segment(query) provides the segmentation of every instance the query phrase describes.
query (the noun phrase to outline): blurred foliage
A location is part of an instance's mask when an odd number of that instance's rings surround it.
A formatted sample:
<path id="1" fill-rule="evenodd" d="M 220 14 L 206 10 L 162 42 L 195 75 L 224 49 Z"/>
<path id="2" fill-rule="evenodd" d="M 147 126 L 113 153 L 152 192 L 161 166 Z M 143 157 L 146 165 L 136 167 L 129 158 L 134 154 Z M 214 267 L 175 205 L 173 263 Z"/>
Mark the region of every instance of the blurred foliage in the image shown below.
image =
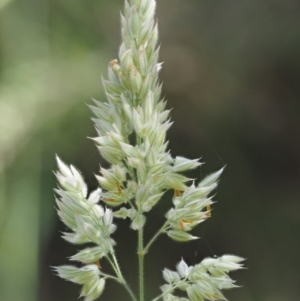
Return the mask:
<path id="1" fill-rule="evenodd" d="M 164 0 L 158 2 L 158 17 L 162 44 L 161 60 L 165 62 L 161 76 L 174 124 L 169 134 L 171 153 L 195 158 L 201 156 L 207 164 L 191 176 L 198 177 L 206 174 L 225 164 L 227 168 L 222 178 L 211 220 L 198 228 L 199 241 L 188 244 L 175 244 L 166 238 L 160 238 L 146 258 L 147 296 L 155 296 L 161 283 L 161 271 L 164 266 L 172 268 L 182 255 L 190 263 L 199 262 L 202 257 L 232 253 L 248 258 L 246 265 L 248 269 L 234 275 L 243 288 L 227 293 L 229 300 L 258 301 L 300 300 L 299 279 L 300 260 L 298 254 L 300 244 L 298 232 L 299 227 L 300 133 L 300 55 L 300 2 L 295 0 L 235 1 Z M 64 160 L 77 166 L 83 173 L 91 189 L 97 186 L 92 174 L 98 172 L 99 163 L 104 164 L 92 142 L 85 138 L 95 135 L 86 103 L 91 103 L 91 97 L 103 99 L 100 75 L 105 75 L 107 62 L 116 57 L 120 41 L 119 12 L 123 5 L 123 0 L 80 1 L 68 0 L 0 0 L 0 295 L 0 301 L 70 300 L 77 298 L 78 292 L 74 285 L 62 281 L 52 274 L 50 266 L 64 264 L 67 257 L 74 253 L 75 246 L 67 245 L 58 235 L 63 228 L 55 213 L 53 191 L 56 184 L 51 171 L 55 169 L 54 154 L 58 153 Z M 118 244 L 118 256 L 129 281 L 136 287 L 135 235 L 121 220 L 116 237 Z M 149 215 L 149 236 L 160 226 L 170 201 L 170 195 Z M 122 289 L 111 283 L 103 295 L 102 300 L 127 300 Z"/>

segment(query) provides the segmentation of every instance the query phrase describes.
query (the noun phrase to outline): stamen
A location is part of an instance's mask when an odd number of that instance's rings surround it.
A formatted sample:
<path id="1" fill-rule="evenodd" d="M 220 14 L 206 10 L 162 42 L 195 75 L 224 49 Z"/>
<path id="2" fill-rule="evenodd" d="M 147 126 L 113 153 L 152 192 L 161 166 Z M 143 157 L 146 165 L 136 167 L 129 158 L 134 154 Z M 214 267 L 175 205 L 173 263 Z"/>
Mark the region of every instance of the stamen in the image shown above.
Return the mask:
<path id="1" fill-rule="evenodd" d="M 184 230 L 184 224 L 187 223 L 192 223 L 192 220 L 185 219 L 181 219 L 179 222 L 181 229 L 182 230 Z"/>
<path id="2" fill-rule="evenodd" d="M 207 217 L 211 217 L 211 208 L 210 204 L 206 206 L 207 211 L 206 214 Z"/>
<path id="3" fill-rule="evenodd" d="M 110 64 L 112 68 L 119 62 L 117 61 L 119 60 L 115 59 L 111 61 L 110 60 Z"/>
<path id="4" fill-rule="evenodd" d="M 106 202 L 113 202 L 117 199 L 113 198 L 103 198 L 103 201 Z"/>
<path id="5" fill-rule="evenodd" d="M 185 229 L 184 228 L 183 221 L 181 219 L 180 222 L 179 222 L 181 230 Z"/>
<path id="6" fill-rule="evenodd" d="M 100 263 L 100 260 L 97 260 L 95 263 L 99 269 L 102 269 L 102 267 Z"/>
<path id="7" fill-rule="evenodd" d="M 119 183 L 115 184 L 117 185 L 118 193 L 121 194 L 122 194 L 122 189 Z"/>
<path id="8" fill-rule="evenodd" d="M 174 196 L 181 196 L 181 194 L 182 194 L 180 190 L 175 189 L 174 192 Z"/>

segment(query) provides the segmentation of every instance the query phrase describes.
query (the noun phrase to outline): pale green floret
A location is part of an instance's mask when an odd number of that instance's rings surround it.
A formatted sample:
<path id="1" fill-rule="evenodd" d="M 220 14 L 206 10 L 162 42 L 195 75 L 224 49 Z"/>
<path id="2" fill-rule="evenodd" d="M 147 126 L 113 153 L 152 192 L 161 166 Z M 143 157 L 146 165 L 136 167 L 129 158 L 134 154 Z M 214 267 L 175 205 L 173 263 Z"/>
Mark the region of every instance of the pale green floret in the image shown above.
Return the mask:
<path id="1" fill-rule="evenodd" d="M 142 210 L 143 212 L 147 212 L 151 210 L 161 198 L 164 193 L 163 191 L 162 193 L 160 193 L 149 196 L 147 200 L 143 203 L 142 204 Z"/>
<path id="2" fill-rule="evenodd" d="M 133 219 L 132 223 L 131 224 L 131 228 L 135 230 L 142 229 L 146 222 L 146 217 L 142 214 L 137 214 Z"/>
<path id="3" fill-rule="evenodd" d="M 84 296 L 85 297 L 84 301 L 92 301 L 96 299 L 100 296 L 104 289 L 105 285 L 105 280 L 102 278 L 100 278 L 93 282 L 87 283 L 84 285 L 81 291 L 80 297 Z"/>
<path id="4" fill-rule="evenodd" d="M 56 158 L 59 170 L 64 177 L 73 177 L 73 175 L 70 169 L 66 164 L 62 162 L 58 156 L 56 156 Z"/>
<path id="5" fill-rule="evenodd" d="M 128 209 L 124 208 L 126 207 L 121 207 L 119 210 L 114 212 L 114 217 L 119 218 L 120 218 L 124 219 L 128 217 Z"/>
<path id="6" fill-rule="evenodd" d="M 225 167 L 223 167 L 223 168 L 216 172 L 206 177 L 199 183 L 198 187 L 207 187 L 212 185 L 217 182 Z"/>
<path id="7" fill-rule="evenodd" d="M 188 266 L 183 259 L 182 259 L 176 267 L 178 272 L 180 276 L 186 278 L 190 273 L 191 267 L 188 267 Z"/>
<path id="8" fill-rule="evenodd" d="M 190 180 L 190 179 L 180 174 L 171 172 L 166 176 L 165 182 L 164 180 L 164 185 L 166 189 L 170 188 L 176 190 L 182 191 L 187 189 L 187 187 L 185 184 L 186 182 Z"/>
<path id="9" fill-rule="evenodd" d="M 245 260 L 244 258 L 238 256 L 232 255 L 223 255 L 220 259 L 225 262 L 239 263 Z"/>
<path id="10" fill-rule="evenodd" d="M 98 279 L 99 275 L 100 275 L 99 270 L 97 266 L 93 264 L 94 265 L 88 265 L 81 268 L 78 268 L 73 266 L 69 266 L 65 265 L 66 266 L 55 267 L 54 269 L 60 277 L 78 284 L 84 284 L 92 282 Z"/>
<path id="11" fill-rule="evenodd" d="M 97 261 L 106 255 L 102 247 L 98 246 L 97 247 L 89 248 L 87 248 L 70 257 L 70 260 L 75 261 L 79 261 L 86 264 L 93 263 Z"/>
<path id="12" fill-rule="evenodd" d="M 176 172 L 182 172 L 184 171 L 193 169 L 203 164 L 203 163 L 198 162 L 198 159 L 191 160 L 183 157 L 177 156 L 174 161 L 174 164 L 172 169 Z"/>
<path id="13" fill-rule="evenodd" d="M 176 282 L 174 281 L 179 281 L 180 279 L 180 277 L 178 273 L 170 270 L 166 268 L 163 271 L 163 278 L 169 283 Z"/>
<path id="14" fill-rule="evenodd" d="M 73 244 L 84 244 L 90 242 L 90 239 L 85 235 L 84 235 L 77 233 L 70 233 L 64 232 L 62 236 L 62 238 L 69 242 Z"/>
<path id="15" fill-rule="evenodd" d="M 116 184 L 115 182 L 110 182 L 107 178 L 100 176 L 95 175 L 97 176 L 95 176 L 99 183 L 102 187 L 108 190 L 115 190 L 117 189 Z"/>
<path id="16" fill-rule="evenodd" d="M 186 242 L 192 240 L 198 239 L 198 237 L 193 236 L 185 232 L 178 230 L 169 230 L 168 232 L 167 230 L 167 235 L 171 238 L 176 241 L 182 242 Z"/>

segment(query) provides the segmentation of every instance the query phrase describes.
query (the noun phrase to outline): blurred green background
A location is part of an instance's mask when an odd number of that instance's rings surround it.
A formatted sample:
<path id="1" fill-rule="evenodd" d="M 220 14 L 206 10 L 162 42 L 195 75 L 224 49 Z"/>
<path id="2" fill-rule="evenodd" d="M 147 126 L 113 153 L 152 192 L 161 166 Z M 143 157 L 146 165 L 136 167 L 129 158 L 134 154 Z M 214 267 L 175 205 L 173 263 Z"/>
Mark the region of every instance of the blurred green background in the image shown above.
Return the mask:
<path id="1" fill-rule="evenodd" d="M 159 293 L 158 287 L 163 283 L 161 271 L 164 267 L 173 268 L 182 255 L 190 265 L 199 262 L 203 257 L 230 253 L 246 257 L 247 269 L 232 275 L 243 288 L 230 291 L 225 295 L 231 300 L 254 301 L 273 301 L 300 300 L 300 234 L 300 184 L 300 84 L 300 2 L 296 0 L 235 0 L 159 0 L 157 12 L 160 27 L 161 59 L 164 63 L 161 77 L 174 123 L 168 135 L 172 154 L 195 158 L 200 157 L 207 163 L 194 173 L 194 177 L 201 177 L 226 164 L 227 168 L 222 176 L 211 218 L 193 232 L 202 239 L 188 244 L 177 244 L 166 237 L 159 239 L 146 257 L 146 286 L 148 300 Z M 73 164 L 82 171 L 90 189 L 94 189 L 97 184 L 93 176 L 105 162 L 101 159 L 92 141 L 86 138 L 96 136 L 86 104 L 92 103 L 91 97 L 104 100 L 100 79 L 101 74 L 105 75 L 108 62 L 117 57 L 120 41 L 119 12 L 123 5 L 123 0 L 0 0 L 0 301 L 48 301 L 77 300 L 80 288 L 53 275 L 50 267 L 67 263 L 66 257 L 72 256 L 79 247 L 69 245 L 58 236 L 65 229 L 55 213 L 53 189 L 57 185 L 52 171 L 56 169 L 54 157 L 57 152 L 65 162 Z M 125 274 L 135 290 L 137 280 L 137 263 L 135 257 L 135 233 L 121 220 L 114 238 L 118 241 L 117 252 Z M 167 198 L 150 215 L 145 237 L 149 238 L 161 224 L 171 198 Z M 109 282 L 101 300 L 129 300 L 124 289 Z"/>

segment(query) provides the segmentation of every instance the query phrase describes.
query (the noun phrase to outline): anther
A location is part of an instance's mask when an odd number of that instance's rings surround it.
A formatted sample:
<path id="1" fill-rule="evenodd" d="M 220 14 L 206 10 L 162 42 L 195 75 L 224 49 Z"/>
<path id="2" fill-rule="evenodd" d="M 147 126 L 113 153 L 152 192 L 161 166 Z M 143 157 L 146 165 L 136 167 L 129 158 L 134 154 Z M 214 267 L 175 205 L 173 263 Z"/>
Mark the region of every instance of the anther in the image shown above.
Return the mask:
<path id="1" fill-rule="evenodd" d="M 210 204 L 206 206 L 207 211 L 206 214 L 207 217 L 211 217 L 211 208 Z"/>
<path id="2" fill-rule="evenodd" d="M 103 198 L 103 201 L 106 202 L 113 202 L 117 199 L 113 198 Z"/>
<path id="3" fill-rule="evenodd" d="M 181 194 L 182 194 L 180 190 L 175 189 L 174 192 L 174 196 L 181 196 Z"/>
<path id="4" fill-rule="evenodd" d="M 122 194 L 122 192 L 123 192 L 121 187 L 119 183 L 116 184 L 118 191 L 119 192 L 117 193 Z"/>
<path id="5" fill-rule="evenodd" d="M 95 263 L 99 269 L 102 269 L 102 267 L 99 260 L 98 259 Z"/>
<path id="6" fill-rule="evenodd" d="M 182 230 L 184 230 L 184 224 L 187 223 L 192 223 L 192 220 L 185 219 L 181 219 L 179 222 L 181 229 Z"/>
<path id="7" fill-rule="evenodd" d="M 111 61 L 110 60 L 110 64 L 112 68 L 119 62 L 117 61 L 119 60 L 115 59 Z"/>

